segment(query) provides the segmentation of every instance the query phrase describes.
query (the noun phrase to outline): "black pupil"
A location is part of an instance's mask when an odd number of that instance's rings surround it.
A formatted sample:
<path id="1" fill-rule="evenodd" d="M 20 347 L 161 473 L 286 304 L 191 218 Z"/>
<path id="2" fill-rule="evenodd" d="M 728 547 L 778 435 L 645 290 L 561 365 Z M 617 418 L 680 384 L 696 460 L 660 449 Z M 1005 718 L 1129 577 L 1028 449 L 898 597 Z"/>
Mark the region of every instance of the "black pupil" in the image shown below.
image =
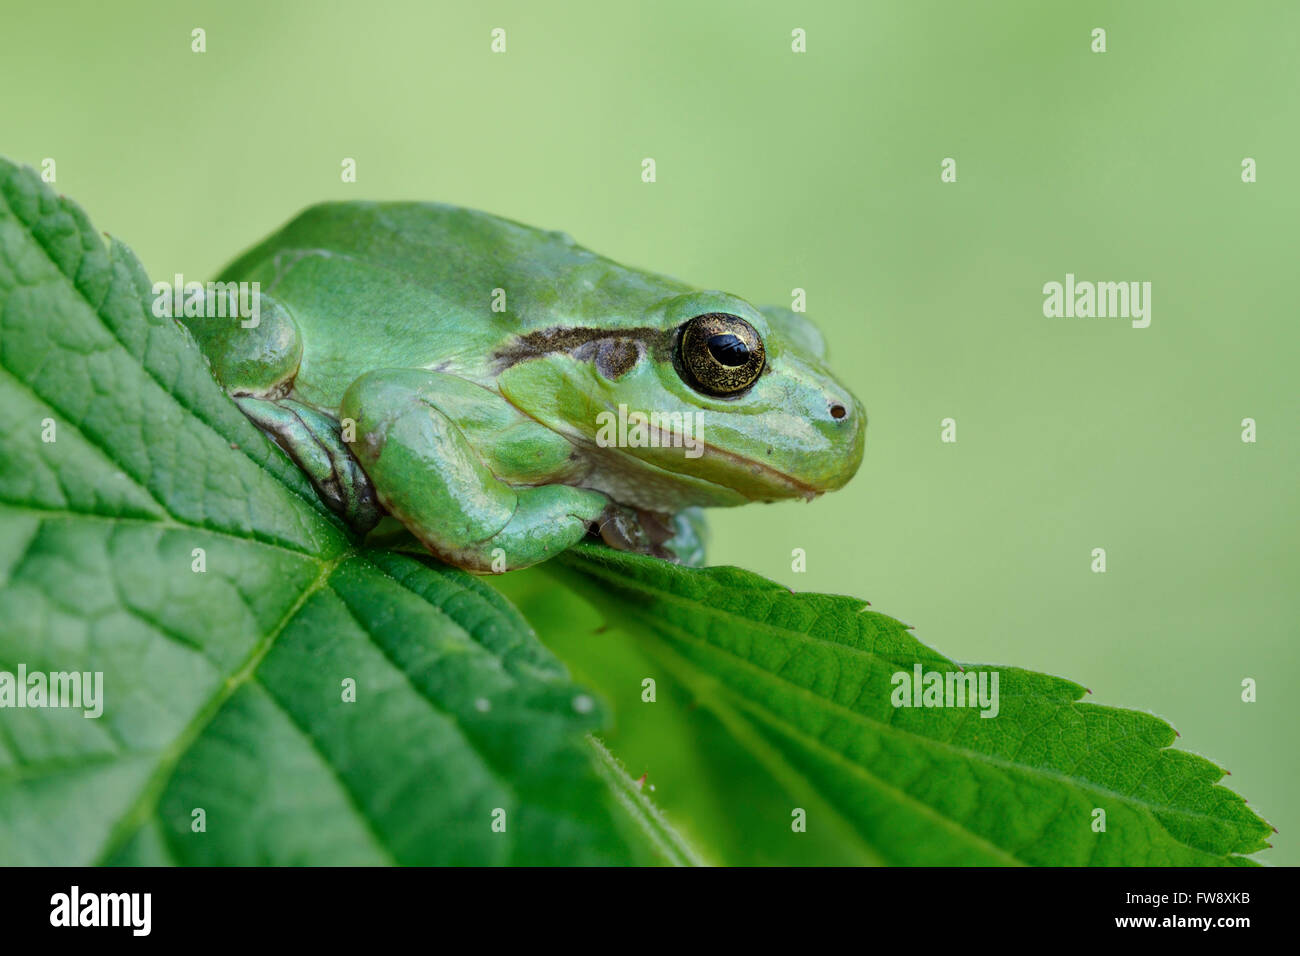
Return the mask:
<path id="1" fill-rule="evenodd" d="M 722 333 L 711 336 L 707 341 L 707 346 L 710 353 L 718 362 L 725 366 L 732 367 L 744 366 L 749 360 L 749 350 L 746 344 L 737 336 L 731 333 Z"/>

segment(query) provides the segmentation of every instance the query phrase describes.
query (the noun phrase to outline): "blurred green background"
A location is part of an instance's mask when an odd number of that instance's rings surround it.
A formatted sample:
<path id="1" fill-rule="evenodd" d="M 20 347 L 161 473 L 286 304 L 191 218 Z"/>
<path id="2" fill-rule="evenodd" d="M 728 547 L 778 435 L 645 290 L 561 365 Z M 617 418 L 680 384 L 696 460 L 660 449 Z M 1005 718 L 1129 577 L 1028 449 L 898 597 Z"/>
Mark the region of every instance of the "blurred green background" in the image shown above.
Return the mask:
<path id="1" fill-rule="evenodd" d="M 1279 3 L 671 2 L 432 3 L 170 2 L 21 4 L 4 0 L 0 43 L 0 152 L 22 162 L 57 161 L 57 189 L 81 202 L 97 225 L 130 243 L 155 278 L 203 279 L 307 204 L 330 199 L 440 199 L 566 232 L 613 259 L 786 306 L 797 286 L 831 342 L 832 364 L 866 404 L 871 422 L 863 471 L 845 490 L 816 501 L 714 512 L 713 561 L 741 564 L 797 589 L 848 592 L 915 626 L 920 639 L 955 658 L 1043 669 L 1087 684 L 1096 702 L 1152 710 L 1174 723 L 1185 745 L 1233 771 L 1227 782 L 1281 831 L 1264 861 L 1300 863 L 1298 594 L 1297 227 L 1300 217 L 1300 4 Z M 1082 279 L 1153 282 L 1151 327 L 1140 330 L 1119 319 L 1045 319 L 1041 286 L 1070 272 Z M 598 636 L 573 628 L 573 668 L 600 683 Z M 632 772 L 671 775 L 644 742 L 624 755 Z M 940 443 L 940 420 L 956 419 L 958 443 Z M 1107 29 L 1107 53 L 1090 52 L 1092 28 Z M 1258 161 L 1258 183 L 1241 182 L 1242 158 Z M 358 182 L 340 182 L 342 158 L 356 159 Z M 1244 417 L 1258 421 L 1258 443 L 1240 441 Z M 492 28 L 506 29 L 507 53 L 490 52 Z M 939 181 L 944 157 L 957 160 L 957 183 Z M 656 159 L 658 182 L 641 182 L 642 158 Z M 1245 677 L 1258 680 L 1258 702 L 1240 701 Z M 193 28 L 206 29 L 207 53 L 190 52 Z M 807 53 L 791 52 L 791 29 L 807 31 Z M 791 549 L 807 550 L 807 573 L 791 571 Z M 1107 573 L 1090 572 L 1095 547 L 1107 549 Z"/>

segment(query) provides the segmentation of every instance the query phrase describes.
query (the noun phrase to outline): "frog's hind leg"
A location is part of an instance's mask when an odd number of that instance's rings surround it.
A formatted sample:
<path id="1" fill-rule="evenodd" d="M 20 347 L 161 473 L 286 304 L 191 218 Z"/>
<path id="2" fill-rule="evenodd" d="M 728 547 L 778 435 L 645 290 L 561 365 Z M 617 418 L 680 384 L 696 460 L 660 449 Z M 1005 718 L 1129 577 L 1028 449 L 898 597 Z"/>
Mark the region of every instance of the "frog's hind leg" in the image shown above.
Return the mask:
<path id="1" fill-rule="evenodd" d="M 291 389 L 304 352 L 300 330 L 289 310 L 269 295 L 254 291 L 248 316 L 237 313 L 233 300 L 208 291 L 198 314 L 179 317 L 202 350 L 214 374 L 248 418 L 277 443 L 306 474 L 322 500 L 359 534 L 366 534 L 383 516 L 371 483 L 342 439 L 339 421 L 307 405 L 284 397 Z"/>
<path id="2" fill-rule="evenodd" d="M 297 323 L 287 309 L 270 296 L 256 291 L 252 297 L 249 318 L 242 318 L 224 297 L 211 293 L 205 296 L 197 314 L 178 316 L 177 321 L 188 329 L 206 358 L 214 375 L 231 396 L 247 395 L 262 398 L 275 398 L 287 394 L 299 369 L 303 353 L 302 339 Z"/>
<path id="3" fill-rule="evenodd" d="M 599 522 L 598 531 L 600 538 L 608 545 L 619 550 L 652 555 L 690 567 L 703 567 L 706 561 L 707 525 L 702 509 L 690 506 L 673 515 L 655 513 L 612 503 Z"/>
<path id="4" fill-rule="evenodd" d="M 373 485 L 343 440 L 340 423 L 331 417 L 305 404 L 286 398 L 270 399 L 235 395 L 234 400 L 249 419 L 278 444 L 309 478 L 321 499 L 357 533 L 363 535 L 372 529 L 383 515 Z"/>

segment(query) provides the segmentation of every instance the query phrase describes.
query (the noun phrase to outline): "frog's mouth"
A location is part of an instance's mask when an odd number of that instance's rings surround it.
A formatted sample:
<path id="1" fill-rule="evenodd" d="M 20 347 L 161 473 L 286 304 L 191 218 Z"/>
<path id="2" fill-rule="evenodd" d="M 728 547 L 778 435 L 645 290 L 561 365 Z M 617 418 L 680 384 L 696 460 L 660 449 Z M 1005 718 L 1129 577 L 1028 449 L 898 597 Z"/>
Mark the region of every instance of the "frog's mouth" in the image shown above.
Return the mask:
<path id="1" fill-rule="evenodd" d="M 703 457 L 752 474 L 760 484 L 777 488 L 784 492 L 773 495 L 752 494 L 748 488 L 732 487 L 751 501 L 770 501 L 798 497 L 811 501 L 826 491 L 794 478 L 762 462 L 714 447 L 706 442 L 702 443 Z"/>
<path id="2" fill-rule="evenodd" d="M 618 503 L 657 512 L 672 513 L 687 505 L 718 507 L 801 498 L 812 500 L 825 490 L 791 477 L 767 464 L 710 446 L 703 446 L 695 464 L 708 463 L 701 469 L 692 469 L 689 473 L 672 466 L 652 449 L 613 448 L 601 446 L 575 434 L 570 440 L 584 449 L 589 471 L 577 482 L 582 486 L 601 491 Z"/>
<path id="3" fill-rule="evenodd" d="M 647 428 L 657 439 L 651 446 L 661 448 L 680 448 L 693 446 L 699 450 L 697 460 L 709 462 L 723 467 L 706 469 L 710 473 L 694 475 L 699 479 L 732 491 L 752 502 L 769 502 L 794 498 L 801 498 L 811 501 L 828 490 L 797 479 L 763 462 L 719 448 L 697 437 L 684 436 L 671 429 L 667 429 L 648 423 Z M 653 457 L 637 454 L 637 449 L 624 449 L 643 462 L 660 467 L 661 463 Z M 722 475 L 713 473 L 720 470 Z"/>

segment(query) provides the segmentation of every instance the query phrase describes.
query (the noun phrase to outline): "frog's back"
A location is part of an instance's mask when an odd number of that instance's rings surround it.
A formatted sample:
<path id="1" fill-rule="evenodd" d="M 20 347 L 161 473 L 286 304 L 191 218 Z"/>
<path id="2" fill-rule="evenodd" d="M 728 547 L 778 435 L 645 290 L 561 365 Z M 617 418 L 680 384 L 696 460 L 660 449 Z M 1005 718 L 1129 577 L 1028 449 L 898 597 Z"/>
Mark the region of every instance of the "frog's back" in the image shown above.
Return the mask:
<path id="1" fill-rule="evenodd" d="M 557 326 L 633 327 L 644 323 L 646 310 L 661 299 L 690 289 L 676 280 L 623 267 L 576 244 L 565 233 L 544 231 L 478 211 L 436 203 L 345 202 L 313 206 L 223 270 L 223 279 L 255 282 L 290 310 L 303 333 L 304 350 L 295 390 L 307 401 L 332 409 L 353 379 L 374 367 L 434 367 L 491 385 L 493 352 L 520 334 Z"/>

